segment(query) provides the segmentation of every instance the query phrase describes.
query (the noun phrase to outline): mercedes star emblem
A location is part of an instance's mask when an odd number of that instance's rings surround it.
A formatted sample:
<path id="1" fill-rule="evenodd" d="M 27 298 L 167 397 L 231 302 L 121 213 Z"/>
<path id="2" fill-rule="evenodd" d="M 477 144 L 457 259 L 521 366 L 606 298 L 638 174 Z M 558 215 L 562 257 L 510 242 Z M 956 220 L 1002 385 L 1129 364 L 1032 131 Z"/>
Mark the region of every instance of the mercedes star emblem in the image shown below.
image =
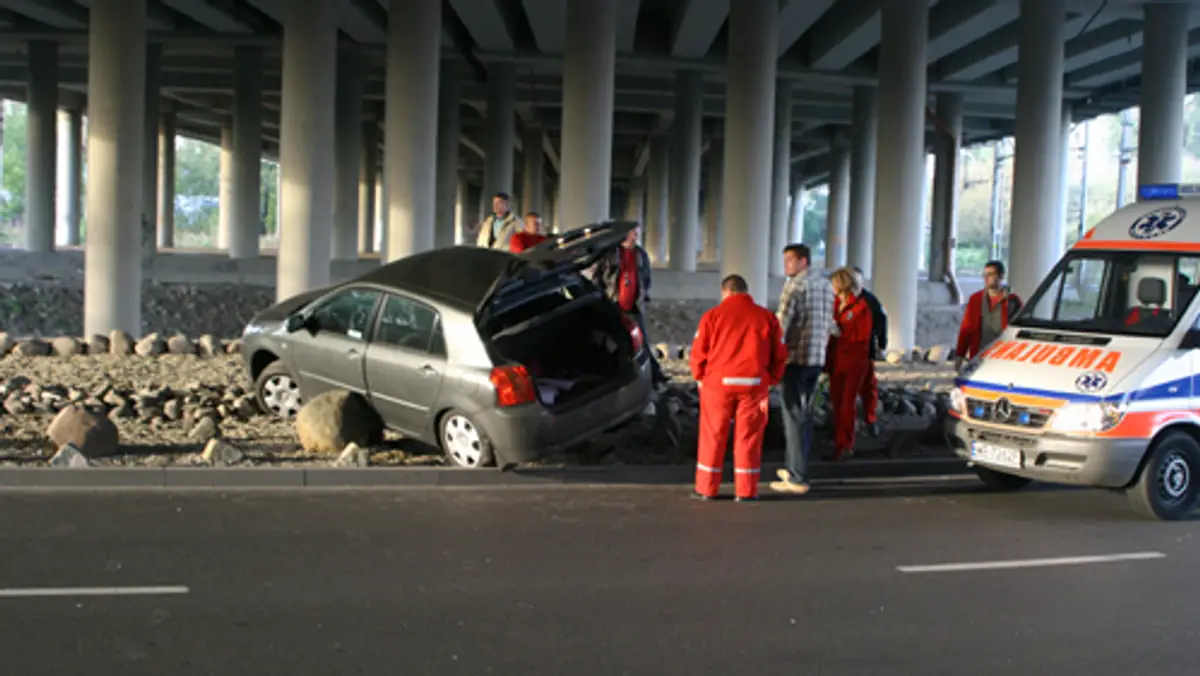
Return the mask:
<path id="1" fill-rule="evenodd" d="M 1012 406 L 1011 402 L 1008 398 L 1002 397 L 995 402 L 993 409 L 993 418 L 998 422 L 1004 422 L 1009 420 L 1012 415 Z"/>

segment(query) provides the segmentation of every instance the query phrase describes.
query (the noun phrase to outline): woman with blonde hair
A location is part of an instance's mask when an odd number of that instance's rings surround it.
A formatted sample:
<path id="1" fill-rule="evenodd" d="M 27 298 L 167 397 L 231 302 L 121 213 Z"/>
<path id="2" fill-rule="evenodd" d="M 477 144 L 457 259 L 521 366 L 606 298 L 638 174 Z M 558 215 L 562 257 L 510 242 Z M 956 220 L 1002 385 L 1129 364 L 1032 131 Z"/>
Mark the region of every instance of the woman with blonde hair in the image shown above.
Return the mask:
<path id="1" fill-rule="evenodd" d="M 853 270 L 844 266 L 832 273 L 830 280 L 835 294 L 834 313 L 835 325 L 826 364 L 830 379 L 830 396 L 834 428 L 835 460 L 841 460 L 852 455 L 855 435 L 857 397 L 871 365 L 872 312 L 862 296 L 862 289 Z"/>

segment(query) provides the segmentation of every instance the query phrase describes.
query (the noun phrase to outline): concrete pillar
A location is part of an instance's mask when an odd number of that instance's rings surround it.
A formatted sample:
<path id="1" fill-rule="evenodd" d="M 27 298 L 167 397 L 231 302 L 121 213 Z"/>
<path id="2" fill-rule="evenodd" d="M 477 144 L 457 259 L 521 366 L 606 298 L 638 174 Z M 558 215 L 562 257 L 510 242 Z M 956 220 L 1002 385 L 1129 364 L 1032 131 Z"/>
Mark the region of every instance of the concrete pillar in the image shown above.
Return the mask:
<path id="1" fill-rule="evenodd" d="M 878 100 L 876 90 L 870 87 L 857 87 L 853 93 L 851 141 L 851 169 L 847 259 L 848 264 L 861 268 L 866 276 L 872 274 L 875 215 L 876 162 L 878 131 Z"/>
<path id="2" fill-rule="evenodd" d="M 670 183 L 671 203 L 670 213 L 669 258 L 671 269 L 688 272 L 696 271 L 699 233 L 699 210 L 701 167 L 701 139 L 703 116 L 703 75 L 697 71 L 682 71 L 677 76 Z"/>
<path id="3" fill-rule="evenodd" d="M 1018 295 L 1027 298 L 1056 262 L 1063 247 L 1063 222 L 1060 218 L 1059 187 L 1063 93 L 1065 0 L 1021 0 L 1020 33 L 1013 175 L 1012 212 L 1008 261 L 1008 282 Z M 1180 137 L 1171 141 L 1179 145 Z"/>
<path id="4" fill-rule="evenodd" d="M 485 214 L 491 212 L 491 199 L 498 192 L 513 193 L 515 132 L 516 78 L 514 64 L 493 62 L 489 64 L 486 84 L 487 96 L 484 185 L 483 201 L 486 205 Z"/>
<path id="5" fill-rule="evenodd" d="M 924 218 L 925 148 L 924 141 L 926 96 L 927 0 L 892 0 L 881 6 L 881 43 L 879 63 L 879 104 L 888 114 L 878 116 L 878 141 L 875 206 L 874 250 L 888 253 L 874 259 L 870 275 L 873 289 L 888 314 L 889 345 L 899 349 L 912 347 L 915 339 L 921 235 Z"/>
<path id="6" fill-rule="evenodd" d="M 91 0 L 88 27 L 88 184 L 86 193 L 87 235 L 85 250 L 84 335 L 104 334 L 119 329 L 137 335 L 142 334 L 141 309 L 140 220 L 144 205 L 142 197 L 145 135 L 146 0 Z"/>
<path id="7" fill-rule="evenodd" d="M 234 49 L 239 68 L 235 75 L 235 93 L 231 157 L 230 161 L 232 216 L 228 245 L 230 258 L 257 258 L 260 253 L 259 244 L 261 232 L 260 216 L 263 113 L 263 53 L 260 47 L 245 46 Z M 277 209 L 277 217 L 282 213 Z"/>
<path id="8" fill-rule="evenodd" d="M 224 251 L 229 251 L 235 220 L 235 208 L 233 194 L 234 179 L 233 166 L 233 122 L 231 118 L 223 118 L 220 128 L 218 203 L 218 221 L 217 248 Z"/>
<path id="9" fill-rule="evenodd" d="M 1145 3 L 1143 60 L 1138 149 L 1138 185 L 1182 181 L 1184 135 L 1184 103 L 1187 83 L 1189 10 L 1188 4 Z"/>
<path id="10" fill-rule="evenodd" d="M 145 137 L 143 148 L 143 210 L 141 220 L 141 239 L 144 264 L 150 260 L 157 250 L 157 239 L 159 156 L 158 144 L 159 134 L 159 103 L 161 72 L 162 46 L 158 43 L 151 43 L 146 46 L 145 87 L 143 133 Z"/>
<path id="11" fill-rule="evenodd" d="M 730 5 L 725 128 L 725 165 L 731 169 L 724 175 L 723 208 L 732 217 L 725 220 L 725 232 L 722 243 L 721 276 L 736 273 L 745 276 L 754 299 L 761 304 L 771 304 L 767 294 L 770 246 L 773 169 L 775 88 L 776 84 L 779 7 L 778 0 L 740 0 Z"/>
<path id="12" fill-rule="evenodd" d="M 831 270 L 847 265 L 848 236 L 850 193 L 850 150 L 848 141 L 840 136 L 832 140 L 829 157 L 829 187 L 827 214 L 825 266 Z"/>
<path id="13" fill-rule="evenodd" d="M 461 100 L 462 74 L 456 62 L 448 62 L 442 65 L 438 95 L 437 148 L 436 210 L 434 246 L 439 248 L 451 246 L 457 242 L 457 206 L 459 191 L 459 155 L 461 144 Z"/>
<path id="14" fill-rule="evenodd" d="M 175 147 L 176 127 L 175 111 L 168 106 L 164 106 L 160 116 L 158 145 L 159 151 L 157 193 L 157 203 L 158 211 L 156 223 L 157 241 L 158 249 L 174 248 L 176 157 Z"/>
<path id="15" fill-rule="evenodd" d="M 566 40 L 563 61 L 563 109 L 560 190 L 560 230 L 570 230 L 603 220 L 609 213 L 613 135 L 617 11 L 612 0 L 571 0 L 566 7 Z"/>
<path id="16" fill-rule="evenodd" d="M 669 210 L 668 198 L 669 194 L 669 162 L 670 146 L 666 136 L 660 135 L 651 138 L 650 157 L 646 170 L 646 193 L 647 205 L 646 226 L 644 236 L 645 248 L 652 262 L 660 265 L 666 263 Z"/>
<path id="17" fill-rule="evenodd" d="M 933 187 L 931 229 L 928 258 L 928 279 L 939 283 L 954 271 L 954 251 L 957 233 L 959 188 L 961 172 L 959 160 L 963 130 L 963 94 L 952 92 L 941 92 L 936 97 L 936 114 L 952 136 L 939 132 L 935 136 L 935 173 Z"/>
<path id="18" fill-rule="evenodd" d="M 376 185 L 378 181 L 377 168 L 380 158 L 379 148 L 380 132 L 378 124 L 374 121 L 363 122 L 362 139 L 363 148 L 360 158 L 358 232 L 358 246 L 361 253 L 375 252 L 376 203 L 375 205 Z"/>
<path id="19" fill-rule="evenodd" d="M 377 173 L 374 193 L 376 218 L 374 237 L 374 250 L 380 253 L 381 263 L 386 263 L 386 245 L 388 218 L 387 185 L 384 172 L 381 168 Z"/>
<path id="20" fill-rule="evenodd" d="M 82 112 L 78 109 L 70 109 L 58 112 L 58 135 L 57 146 L 58 162 L 56 182 L 57 231 L 57 244 L 69 246 L 78 246 L 81 240 L 82 154 Z"/>
<path id="21" fill-rule="evenodd" d="M 469 201 L 469 187 L 467 181 L 460 177 L 456 187 L 456 192 L 454 244 L 459 245 L 464 244 L 466 240 L 465 232 L 468 221 L 467 217 Z"/>
<path id="22" fill-rule="evenodd" d="M 1059 198 L 1059 217 L 1058 222 L 1062 224 L 1062 240 L 1059 256 L 1066 246 L 1067 218 L 1069 207 L 1069 188 L 1070 172 L 1072 156 L 1071 129 L 1073 122 L 1073 112 L 1069 103 L 1064 103 L 1062 111 L 1060 158 L 1059 165 L 1060 169 L 1058 178 L 1059 182 L 1058 192 Z"/>
<path id="23" fill-rule="evenodd" d="M 723 139 L 714 136 L 710 141 L 707 157 L 707 170 L 704 213 L 705 227 L 702 260 L 710 263 L 719 261 L 722 223 L 722 202 L 724 151 Z"/>
<path id="24" fill-rule="evenodd" d="M 436 194 L 438 150 L 438 115 L 440 72 L 440 46 L 442 5 L 440 0 L 407 0 L 404 4 L 404 22 L 389 22 L 386 92 L 385 175 L 388 205 L 388 237 L 385 260 L 391 261 L 433 248 L 435 239 L 433 226 L 436 216 Z M 515 95 L 510 79 L 507 87 L 508 169 L 508 182 L 512 173 L 512 105 Z"/>
<path id="25" fill-rule="evenodd" d="M 792 86 L 789 80 L 780 79 L 776 83 L 774 128 L 773 171 L 770 219 L 770 247 L 768 255 L 771 276 L 780 277 L 784 275 L 782 250 L 787 244 L 788 206 L 791 184 L 792 95 Z"/>
<path id="26" fill-rule="evenodd" d="M 341 3 L 336 0 L 309 0 L 302 3 L 288 3 L 284 16 L 280 169 L 282 184 L 280 220 L 286 230 L 281 232 L 277 262 L 276 295 L 280 300 L 327 285 L 330 280 L 330 225 L 334 216 L 333 192 L 335 149 L 335 110 L 338 21 Z M 392 22 L 403 27 L 406 22 Z"/>
<path id="27" fill-rule="evenodd" d="M 805 191 L 802 184 L 797 183 L 793 189 L 789 208 L 790 232 L 790 240 L 793 242 L 802 242 L 804 233 L 804 205 Z"/>
<path id="28" fill-rule="evenodd" d="M 644 224 L 646 200 L 646 183 L 644 178 L 634 178 L 630 186 L 626 203 L 626 208 L 623 217 L 625 220 L 637 222 L 642 225 L 642 233 L 644 236 Z"/>
<path id="29" fill-rule="evenodd" d="M 343 48 L 338 52 L 336 92 L 337 96 L 335 115 L 336 135 L 335 217 L 332 226 L 331 240 L 332 246 L 331 255 L 334 260 L 356 260 L 359 252 L 358 239 L 359 179 L 361 171 L 363 99 L 363 79 L 364 61 L 361 54 L 353 48 Z"/>
<path id="30" fill-rule="evenodd" d="M 57 149 L 58 43 L 46 41 L 35 41 L 28 44 L 27 131 L 27 152 L 25 214 L 26 250 L 38 252 L 49 252 L 55 249 L 55 193 Z"/>
<path id="31" fill-rule="evenodd" d="M 523 170 L 521 211 L 542 213 L 544 209 L 545 163 L 544 143 L 545 135 L 545 129 L 539 124 L 528 124 L 524 130 L 522 143 L 523 153 Z"/>

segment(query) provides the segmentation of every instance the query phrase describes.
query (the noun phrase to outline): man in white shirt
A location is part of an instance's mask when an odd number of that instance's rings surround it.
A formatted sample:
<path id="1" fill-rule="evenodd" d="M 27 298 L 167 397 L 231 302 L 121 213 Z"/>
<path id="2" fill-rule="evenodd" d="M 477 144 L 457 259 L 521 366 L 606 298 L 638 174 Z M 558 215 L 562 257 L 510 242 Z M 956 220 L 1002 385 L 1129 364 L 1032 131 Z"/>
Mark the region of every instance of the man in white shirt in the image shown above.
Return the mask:
<path id="1" fill-rule="evenodd" d="M 510 250 L 510 242 L 512 235 L 522 230 L 523 224 L 511 211 L 509 194 L 502 192 L 498 192 L 492 198 L 492 211 L 480 226 L 477 237 L 476 245 L 485 248 L 501 249 L 506 251 Z"/>

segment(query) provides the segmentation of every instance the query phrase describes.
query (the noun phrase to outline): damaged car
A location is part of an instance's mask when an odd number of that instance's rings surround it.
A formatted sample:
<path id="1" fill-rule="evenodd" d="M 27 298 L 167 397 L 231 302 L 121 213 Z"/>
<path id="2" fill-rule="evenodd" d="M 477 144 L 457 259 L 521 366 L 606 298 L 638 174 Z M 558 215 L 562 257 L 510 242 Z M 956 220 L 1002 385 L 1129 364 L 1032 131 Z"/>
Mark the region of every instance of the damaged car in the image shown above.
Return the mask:
<path id="1" fill-rule="evenodd" d="M 360 393 L 392 431 L 440 448 L 452 465 L 471 468 L 496 465 L 503 468 L 531 461 L 627 422 L 647 408 L 652 390 L 649 353 L 640 330 L 585 276 L 585 271 L 617 247 L 636 222 L 608 222 L 554 236 L 521 254 L 467 246 L 437 249 L 397 260 L 348 281 L 281 301 L 256 315 L 244 330 L 243 356 L 260 408 L 281 418 L 293 418 L 306 400 L 331 389 Z"/>

